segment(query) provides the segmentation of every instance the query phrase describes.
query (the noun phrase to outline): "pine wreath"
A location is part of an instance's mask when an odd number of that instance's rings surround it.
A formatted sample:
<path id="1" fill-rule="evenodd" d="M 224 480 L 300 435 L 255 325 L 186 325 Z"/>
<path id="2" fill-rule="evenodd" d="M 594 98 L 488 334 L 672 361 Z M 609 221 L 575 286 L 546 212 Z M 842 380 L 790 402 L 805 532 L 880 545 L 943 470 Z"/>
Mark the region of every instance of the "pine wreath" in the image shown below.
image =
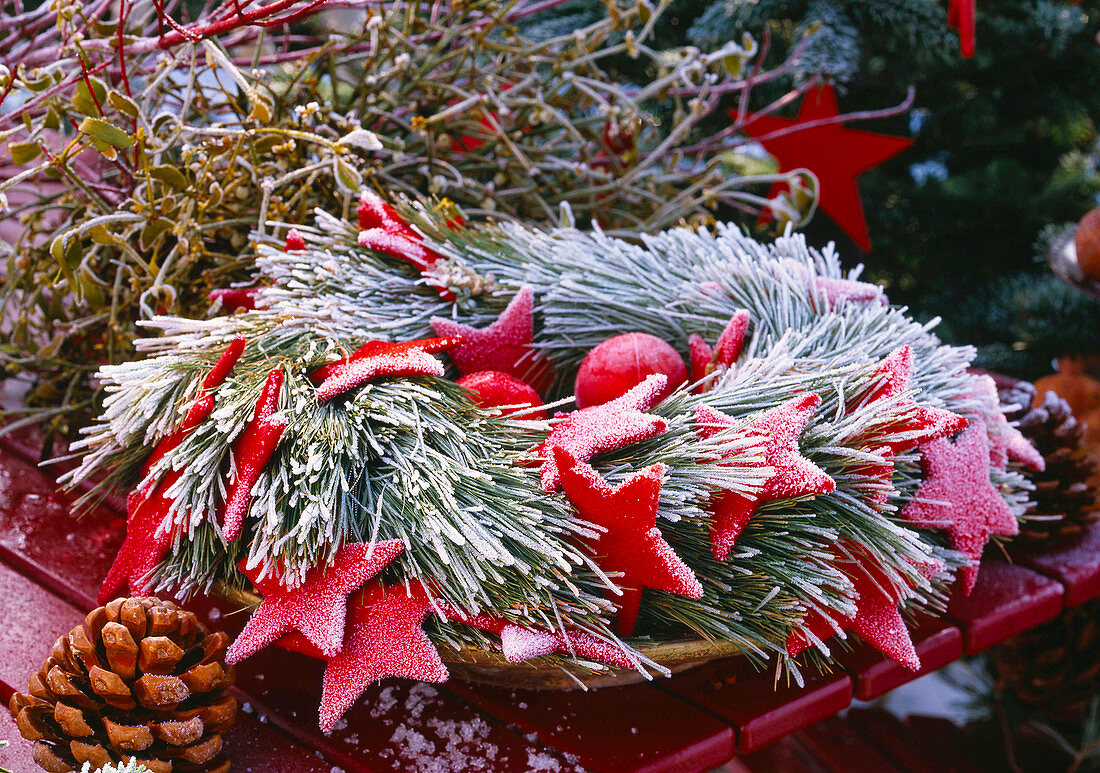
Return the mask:
<path id="1" fill-rule="evenodd" d="M 160 317 L 147 324 L 160 333 L 139 343 L 147 358 L 100 371 L 109 393 L 100 419 L 81 443 L 86 455 L 71 482 L 104 473 L 101 487 L 129 491 L 129 535 L 103 591 L 256 587 L 264 600 L 230 659 L 274 641 L 327 659 L 322 724 L 330 727 L 369 681 L 391 674 L 440 681 L 449 674 L 440 654 L 477 646 L 492 660 L 582 671 L 630 668 L 652 675 L 666 670 L 644 656 L 644 644 L 693 637 L 729 645 L 759 664 L 778 663 L 798 680 L 802 666 L 824 667 L 852 632 L 911 668 L 919 664 L 904 623 L 912 611 L 939 611 L 957 574 L 969 588 L 986 541 L 1015 535 L 1031 489 L 1019 463 L 1033 461 L 1001 413 L 995 389 L 966 371 L 974 351 L 942 345 L 930 330 L 888 303 L 882 289 L 843 272 L 833 250 L 813 251 L 796 235 L 762 245 L 723 225 L 710 232 L 681 228 L 629 241 L 570 228 L 544 231 L 517 224 L 466 224 L 448 207 L 407 206 L 399 212 L 368 193 L 354 225 L 319 211 L 314 225 L 290 231 L 285 246 L 262 246 L 254 289 L 221 294 L 212 313 L 232 302 L 236 312 L 200 320 Z M 577 370 L 588 357 L 606 392 L 596 405 L 572 406 Z M 629 334 L 628 359 L 592 350 Z"/>

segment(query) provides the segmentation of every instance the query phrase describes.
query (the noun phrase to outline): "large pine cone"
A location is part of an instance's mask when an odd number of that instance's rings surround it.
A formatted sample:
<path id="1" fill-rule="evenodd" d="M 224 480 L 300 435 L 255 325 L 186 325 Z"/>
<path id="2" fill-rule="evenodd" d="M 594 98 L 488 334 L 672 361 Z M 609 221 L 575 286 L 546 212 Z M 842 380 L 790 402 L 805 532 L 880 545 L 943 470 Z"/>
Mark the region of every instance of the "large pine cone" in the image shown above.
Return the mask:
<path id="1" fill-rule="evenodd" d="M 1067 609 L 1055 620 L 1012 638 L 992 651 L 991 657 L 998 689 L 1007 692 L 1051 722 L 1078 722 L 1088 710 L 1100 687 L 1100 599 L 1082 605 Z"/>
<path id="2" fill-rule="evenodd" d="M 1026 541 L 1037 542 L 1077 532 L 1100 514 L 1100 499 L 1094 481 L 1100 469 L 1096 460 L 1088 456 L 1084 443 L 1083 427 L 1077 420 L 1068 404 L 1055 393 L 1047 391 L 1041 404 L 1032 407 L 1036 392 L 1034 386 L 1026 382 L 1019 382 L 1011 387 L 1000 392 L 1001 404 L 1017 406 L 1005 414 L 1010 421 L 1017 421 L 1020 432 L 1032 441 L 1046 462 L 1046 471 L 1029 474 L 1036 487 L 1033 497 L 1035 505 L 1028 513 L 1029 518 L 1021 525 L 1019 545 L 1026 547 Z"/>
<path id="3" fill-rule="evenodd" d="M 45 770 L 58 773 L 79 770 L 86 760 L 94 768 L 136 759 L 155 773 L 228 773 L 231 764 L 222 751 L 222 734 L 236 720 L 237 702 L 228 693 L 234 671 L 223 661 L 229 637 L 221 632 L 210 634 L 193 613 L 156 598 L 117 599 L 89 613 L 84 623 L 58 639 L 49 658 L 30 679 L 29 694 L 14 693 L 8 706 L 22 736 L 35 742 L 34 759 Z"/>

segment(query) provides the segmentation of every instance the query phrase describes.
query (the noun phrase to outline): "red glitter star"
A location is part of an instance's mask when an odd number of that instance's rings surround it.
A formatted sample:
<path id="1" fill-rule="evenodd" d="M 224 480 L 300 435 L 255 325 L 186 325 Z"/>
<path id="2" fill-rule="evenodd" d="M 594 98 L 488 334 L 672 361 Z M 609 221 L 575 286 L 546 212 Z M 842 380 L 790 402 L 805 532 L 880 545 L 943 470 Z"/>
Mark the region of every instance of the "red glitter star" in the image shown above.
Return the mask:
<path id="1" fill-rule="evenodd" d="M 1004 499 L 990 481 L 989 458 L 989 445 L 984 423 L 976 419 L 953 443 L 943 438 L 922 446 L 922 462 L 925 478 L 914 498 L 901 512 L 901 518 L 919 527 L 945 529 L 953 547 L 971 559 L 975 564 L 964 568 L 959 573 L 965 593 L 969 594 L 975 583 L 980 559 L 985 545 L 991 535 L 1015 536 L 1018 532 L 1018 523 Z"/>
<path id="2" fill-rule="evenodd" d="M 110 600 L 127 585 L 133 594 L 142 595 L 149 593 L 148 578 L 170 548 L 174 540 L 172 524 L 166 522 L 174 500 L 164 494 L 183 476 L 183 470 L 168 470 L 156 484 L 146 480 L 154 465 L 175 448 L 210 414 L 214 406 L 214 390 L 224 381 L 244 350 L 245 338 L 236 336 L 201 384 L 199 397 L 190 407 L 181 426 L 174 432 L 162 439 L 141 468 L 142 481 L 127 497 L 127 530 L 125 539 L 105 578 L 98 595 L 100 605 Z"/>
<path id="3" fill-rule="evenodd" d="M 240 565 L 241 571 L 253 581 L 263 597 L 263 602 L 253 613 L 245 627 L 227 652 L 226 658 L 229 663 L 237 663 L 293 631 L 299 632 L 325 656 L 335 655 L 343 645 L 349 595 L 365 584 L 403 551 L 404 543 L 398 540 L 373 543 L 348 543 L 337 551 L 332 565 L 327 567 L 318 566 L 308 571 L 302 584 L 294 588 L 287 588 L 278 577 L 268 576 L 259 580 L 260 568 L 248 570 L 245 559 Z"/>
<path id="4" fill-rule="evenodd" d="M 339 718 L 372 682 L 393 676 L 443 683 L 448 677 L 448 672 L 431 642 L 420 626 L 431 610 L 431 601 L 426 591 L 418 583 L 409 589 L 402 585 L 384 587 L 376 582 L 369 585 L 355 601 L 349 614 L 348 631 L 341 651 L 328 659 L 323 681 L 323 690 L 320 708 L 320 727 L 326 732 L 332 730 Z"/>
<path id="5" fill-rule="evenodd" d="M 260 291 L 259 288 L 222 288 L 211 290 L 208 295 L 210 302 L 220 301 L 221 309 L 231 313 L 239 309 L 250 311 L 256 309 Z"/>
<path id="6" fill-rule="evenodd" d="M 812 301 L 815 294 L 823 296 L 826 302 L 825 310 L 835 309 L 842 302 L 873 302 L 887 306 L 888 300 L 881 286 L 856 280 L 832 278 L 818 275 L 810 267 L 799 261 L 791 258 L 786 258 L 781 261 L 786 269 L 802 280 L 810 291 Z"/>
<path id="7" fill-rule="evenodd" d="M 1036 448 L 1018 429 L 1010 425 L 1000 407 L 1000 403 L 996 383 L 989 375 L 981 375 L 974 378 L 974 395 L 985 399 L 993 409 L 988 412 L 993 422 L 989 437 L 991 445 L 991 463 L 1003 471 L 1009 458 L 1037 471 L 1045 471 L 1045 460 Z"/>
<path id="8" fill-rule="evenodd" d="M 819 468 L 799 454 L 798 439 L 821 400 L 817 394 L 807 393 L 763 413 L 744 430 L 744 434 L 765 438 L 765 460 L 761 466 L 773 468 L 773 472 L 759 492 L 749 497 L 730 491 L 723 492 L 714 499 L 711 532 L 712 551 L 716 560 L 725 560 L 759 504 L 774 500 L 829 493 L 835 489 L 835 482 Z M 708 438 L 737 424 L 737 420 L 707 406 L 699 406 L 695 415 L 698 435 Z"/>
<path id="9" fill-rule="evenodd" d="M 734 313 L 713 349 L 701 336 L 694 334 L 689 337 L 691 376 L 692 381 L 696 382 L 716 371 L 724 371 L 731 367 L 740 357 L 751 317 L 747 310 L 741 309 Z M 696 388 L 696 393 L 706 392 L 706 388 Z"/>
<path id="10" fill-rule="evenodd" d="M 589 633 L 574 630 L 566 633 L 558 631 L 532 630 L 508 623 L 501 631 L 502 652 L 508 662 L 517 663 L 552 653 L 563 653 L 602 662 L 624 669 L 633 668 L 635 664 L 622 648 L 602 640 Z"/>
<path id="11" fill-rule="evenodd" d="M 849 545 L 850 556 L 838 556 L 837 566 L 852 581 L 857 608 L 857 614 L 851 618 L 840 615 L 830 618 L 817 611 L 812 611 L 803 622 L 803 628 L 811 631 L 818 639 L 825 640 L 836 635 L 837 629 L 854 631 L 866 642 L 891 659 L 914 671 L 919 670 L 920 662 L 909 632 L 899 611 L 899 603 L 910 594 L 911 589 L 899 588 L 892 584 L 875 560 L 862 549 Z M 790 633 L 787 642 L 788 654 L 796 655 L 810 646 L 812 642 L 803 629 Z M 925 577 L 932 577 L 942 569 L 942 564 L 935 562 L 918 567 Z"/>
<path id="12" fill-rule="evenodd" d="M 408 377 L 421 376 L 443 376 L 445 371 L 442 363 L 431 354 L 446 350 L 459 344 L 463 339 L 456 337 L 427 339 L 394 343 L 370 341 L 348 357 L 321 367 L 309 377 L 315 382 L 320 382 L 317 392 L 319 401 L 324 402 L 375 379 L 390 376 Z"/>
<path id="13" fill-rule="evenodd" d="M 534 292 L 530 286 L 524 286 L 512 299 L 502 314 L 489 327 L 478 329 L 443 317 L 433 317 L 430 324 L 438 336 L 461 336 L 464 342 L 448 353 L 462 376 L 485 370 L 496 370 L 516 377 L 531 385 L 537 391 L 542 391 L 550 385 L 551 375 L 548 363 L 532 350 Z"/>
<path id="14" fill-rule="evenodd" d="M 374 193 L 363 193 L 358 209 L 358 217 L 361 230 L 358 236 L 359 245 L 380 252 L 409 263 L 422 273 L 434 266 L 441 256 L 423 245 L 421 236 L 412 229 L 388 203 Z"/>
<path id="15" fill-rule="evenodd" d="M 664 419 L 643 412 L 655 404 L 667 380 L 663 374 L 653 374 L 620 397 L 603 404 L 575 411 L 552 428 L 544 442 L 537 447 L 536 452 L 543 460 L 541 471 L 541 487 L 547 491 L 555 491 L 562 484 L 557 463 L 552 449 L 556 447 L 567 450 L 577 459 L 588 462 L 597 454 L 618 449 L 663 433 L 668 427 Z"/>
<path id="16" fill-rule="evenodd" d="M 239 537 L 243 523 L 252 502 L 252 490 L 274 452 L 286 427 L 285 420 L 276 416 L 284 375 L 281 369 L 274 369 L 269 373 L 254 410 L 253 418 L 245 427 L 233 448 L 235 476 L 228 485 L 219 520 L 222 525 L 224 538 L 231 543 Z"/>
<path id="17" fill-rule="evenodd" d="M 627 637 L 633 634 L 644 588 L 651 588 L 695 599 L 702 598 L 703 589 L 694 574 L 665 541 L 656 525 L 659 498 L 665 466 L 658 463 L 636 474 L 617 487 L 613 487 L 589 464 L 579 461 L 563 448 L 555 447 L 553 451 L 560 473 L 563 489 L 580 518 L 606 530 L 588 544 L 604 573 L 621 572 L 621 577 L 615 580 L 622 592 L 616 622 L 620 635 Z"/>
<path id="18" fill-rule="evenodd" d="M 886 443 L 896 454 L 936 439 L 953 435 L 967 427 L 967 418 L 949 411 L 920 405 L 910 399 L 904 399 L 900 406 L 907 413 L 907 418 L 889 425 L 889 432 L 902 437 Z M 913 352 L 909 346 L 902 346 L 886 357 L 877 368 L 873 378 L 877 382 L 856 405 L 861 406 L 870 405 L 880 400 L 893 400 L 911 388 L 911 379 Z"/>

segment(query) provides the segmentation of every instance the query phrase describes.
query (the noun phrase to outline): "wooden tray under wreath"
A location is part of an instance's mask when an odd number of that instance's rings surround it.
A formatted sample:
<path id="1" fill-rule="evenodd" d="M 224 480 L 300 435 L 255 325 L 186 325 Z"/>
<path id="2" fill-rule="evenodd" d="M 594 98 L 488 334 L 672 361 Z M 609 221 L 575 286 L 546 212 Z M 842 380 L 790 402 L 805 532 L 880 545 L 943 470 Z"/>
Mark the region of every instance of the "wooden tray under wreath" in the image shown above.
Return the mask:
<path id="1" fill-rule="evenodd" d="M 509 663 L 499 655 L 474 647 L 467 647 L 457 650 L 439 647 L 440 656 L 453 677 L 464 681 L 500 687 L 545 690 L 569 690 L 615 686 L 624 686 L 643 681 L 647 678 L 638 671 L 613 668 L 608 672 L 570 674 L 557 667 L 540 666 L 526 663 Z M 637 651 L 674 674 L 711 661 L 741 654 L 741 650 L 731 643 L 711 642 L 701 639 L 685 639 L 638 646 Z M 243 609 L 260 605 L 262 598 L 248 591 L 228 589 L 223 586 L 216 589 L 216 595 Z"/>

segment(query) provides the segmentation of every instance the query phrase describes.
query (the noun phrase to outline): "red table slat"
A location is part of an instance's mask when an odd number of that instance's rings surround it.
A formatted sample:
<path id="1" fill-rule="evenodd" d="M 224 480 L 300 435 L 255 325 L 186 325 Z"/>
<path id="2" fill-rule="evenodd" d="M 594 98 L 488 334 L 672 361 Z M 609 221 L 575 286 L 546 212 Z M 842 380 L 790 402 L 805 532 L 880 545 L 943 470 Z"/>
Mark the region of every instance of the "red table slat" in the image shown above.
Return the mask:
<path id="1" fill-rule="evenodd" d="M 942 773 L 977 773 L 991 770 L 990 757 L 986 748 L 979 746 L 975 747 L 974 742 L 961 729 L 945 718 L 916 715 L 906 717 L 905 724 L 910 729 L 928 757 L 939 761 Z M 972 758 L 968 752 L 976 756 Z"/>
<path id="2" fill-rule="evenodd" d="M 1065 601 L 1066 606 L 1075 606 L 1100 596 L 1100 519 L 1085 527 L 1082 533 L 1045 545 L 1025 554 L 1018 559 L 1020 563 L 1060 582 L 1066 588 Z"/>
<path id="3" fill-rule="evenodd" d="M 0 708 L 0 739 L 5 739 L 9 741 L 10 745 L 0 751 L 0 768 L 5 768 L 16 773 L 33 773 L 40 770 L 33 760 L 33 745 L 21 739 L 20 735 L 14 720 L 5 709 Z"/>
<path id="4" fill-rule="evenodd" d="M 852 679 L 845 674 L 816 676 L 806 673 L 806 688 L 783 685 L 775 688 L 771 673 L 755 673 L 749 664 L 742 659 L 731 659 L 710 663 L 675 676 L 661 686 L 737 726 L 737 749 L 742 752 L 755 751 L 788 734 L 846 708 L 852 700 Z"/>
<path id="5" fill-rule="evenodd" d="M 448 684 L 448 689 L 503 721 L 514 724 L 527 733 L 536 733 L 539 740 L 577 757 L 582 765 L 598 773 L 683 773 L 709 770 L 729 760 L 734 752 L 734 735 L 732 729 L 718 720 L 649 684 L 641 684 L 595 690 L 561 692 L 512 690 L 453 682 Z"/>
<path id="6" fill-rule="evenodd" d="M 871 742 L 887 758 L 901 769 L 910 773 L 980 773 L 980 769 L 956 748 L 950 745 L 941 748 L 923 734 L 916 731 L 889 712 L 875 709 L 852 709 L 846 716 L 847 723 Z"/>
<path id="7" fill-rule="evenodd" d="M 7 454 L 0 454 L 0 487 L 6 490 L 6 496 L 0 496 L 0 559 L 19 568 L 20 572 L 85 608 L 91 608 L 100 582 L 111 564 L 125 533 L 124 515 L 103 508 L 78 518 L 62 495 L 56 493 L 54 483 L 41 471 Z"/>
<path id="8" fill-rule="evenodd" d="M 962 656 L 962 634 L 958 628 L 941 620 L 926 617 L 912 632 L 914 645 L 921 662 L 921 670 L 914 672 L 885 657 L 872 647 L 862 643 L 850 652 L 841 654 L 839 659 L 854 681 L 854 697 L 859 700 L 869 701 L 923 675 L 939 669 Z"/>
<path id="9" fill-rule="evenodd" d="M 805 745 L 818 763 L 831 773 L 880 773 L 893 770 L 895 766 L 863 737 L 844 721 L 834 716 L 818 722 L 801 731 L 798 735 L 798 740 Z"/>
<path id="10" fill-rule="evenodd" d="M 0 598 L 4 599 L 4 625 L 0 626 L 0 687 L 0 694 L 5 704 L 14 690 L 25 690 L 30 677 L 49 656 L 56 639 L 69 631 L 83 620 L 83 616 L 77 609 L 7 566 L 0 565 Z"/>
<path id="11" fill-rule="evenodd" d="M 1021 632 L 1054 618 L 1062 608 L 1064 592 L 1062 585 L 1029 569 L 994 560 L 982 562 L 976 585 L 969 596 L 956 595 L 948 605 L 947 615 L 963 629 L 965 654 L 976 654 Z"/>
<path id="12" fill-rule="evenodd" d="M 757 752 L 739 756 L 714 773 L 822 773 L 822 768 L 814 762 L 805 749 L 792 737 L 787 737 L 776 742 Z"/>
<path id="13" fill-rule="evenodd" d="M 494 773 L 516 773 L 543 768 L 566 773 L 577 769 L 562 757 L 527 740 L 475 711 L 466 703 L 434 685 L 395 679 L 371 686 L 330 735 L 319 731 L 317 714 L 324 665 L 319 661 L 272 647 L 243 662 L 238 668 L 238 686 L 249 695 L 254 710 L 310 747 L 317 748 L 349 771 L 483 771 Z"/>

